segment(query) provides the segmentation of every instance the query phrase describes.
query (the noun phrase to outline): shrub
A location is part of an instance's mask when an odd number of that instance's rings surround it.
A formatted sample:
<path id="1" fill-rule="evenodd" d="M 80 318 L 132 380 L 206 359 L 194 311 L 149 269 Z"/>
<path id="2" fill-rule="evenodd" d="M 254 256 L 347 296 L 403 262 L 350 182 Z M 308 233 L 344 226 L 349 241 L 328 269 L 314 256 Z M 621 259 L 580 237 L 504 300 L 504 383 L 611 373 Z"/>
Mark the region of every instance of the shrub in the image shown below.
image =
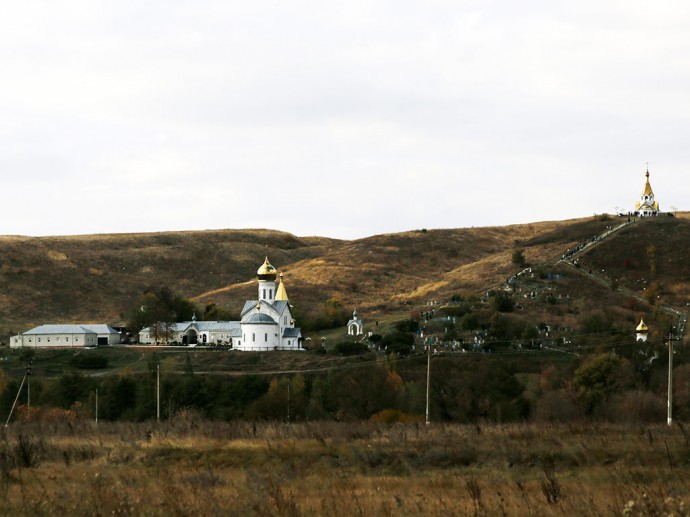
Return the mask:
<path id="1" fill-rule="evenodd" d="M 385 335 L 381 341 L 381 346 L 387 349 L 388 352 L 395 352 L 401 355 L 406 355 L 410 353 L 414 344 L 414 334 L 407 332 L 398 331 L 390 334 Z"/>
<path id="2" fill-rule="evenodd" d="M 336 344 L 332 349 L 332 353 L 340 355 L 359 355 L 365 353 L 369 351 L 368 347 L 366 344 L 359 342 L 343 341 Z"/>
<path id="3" fill-rule="evenodd" d="M 34 468 L 40 465 L 45 455 L 45 444 L 43 440 L 27 434 L 19 433 L 16 438 L 16 444 L 13 450 L 13 462 L 16 467 L 21 468 Z"/>
<path id="4" fill-rule="evenodd" d="M 412 319 L 405 320 L 395 323 L 395 327 L 398 332 L 417 332 L 419 329 L 419 322 Z"/>
<path id="5" fill-rule="evenodd" d="M 643 391 L 638 390 L 627 392 L 621 395 L 614 403 L 610 414 L 613 420 L 622 422 L 643 423 L 661 422 L 665 420 L 666 414 L 666 407 L 664 399 L 651 393 Z"/>
<path id="6" fill-rule="evenodd" d="M 582 416 L 582 412 L 576 403 L 571 393 L 564 390 L 558 390 L 545 393 L 537 402 L 533 412 L 533 420 L 540 422 L 570 422 L 579 420 Z"/>

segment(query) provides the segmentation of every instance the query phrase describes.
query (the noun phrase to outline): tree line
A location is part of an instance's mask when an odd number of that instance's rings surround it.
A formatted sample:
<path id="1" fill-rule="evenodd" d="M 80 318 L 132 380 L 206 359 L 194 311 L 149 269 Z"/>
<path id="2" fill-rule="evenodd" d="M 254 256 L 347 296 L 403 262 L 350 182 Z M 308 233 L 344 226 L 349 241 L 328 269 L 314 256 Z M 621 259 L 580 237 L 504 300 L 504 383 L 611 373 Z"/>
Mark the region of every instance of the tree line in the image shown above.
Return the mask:
<path id="1" fill-rule="evenodd" d="M 430 393 L 432 419 L 437 421 L 462 422 L 572 421 L 586 419 L 603 420 L 664 421 L 666 407 L 665 362 L 640 359 L 638 354 L 602 350 L 583 357 L 567 357 L 555 354 L 512 357 L 495 354 L 432 357 Z M 394 354 L 368 354 L 345 366 L 323 372 L 282 375 L 240 375 L 196 374 L 190 362 L 183 373 L 163 373 L 161 377 L 161 407 L 163 420 L 181 411 L 193 410 L 206 418 L 225 421 L 238 419 L 291 421 L 324 420 L 346 421 L 376 419 L 397 420 L 422 420 L 425 411 L 426 389 L 426 354 L 420 353 L 405 357 Z M 156 417 L 156 365 L 153 358 L 144 373 L 122 372 L 116 375 L 92 376 L 73 371 L 54 379 L 31 378 L 31 405 L 34 410 L 57 408 L 94 419 L 97 396 L 99 419 L 115 421 L 144 421 Z M 680 419 L 690 419 L 690 364 L 680 356 L 675 370 L 674 413 Z M 0 410 L 7 416 L 18 391 L 20 379 L 5 379 L 0 394 Z M 19 397 L 19 404 L 25 407 L 27 403 L 25 388 Z"/>

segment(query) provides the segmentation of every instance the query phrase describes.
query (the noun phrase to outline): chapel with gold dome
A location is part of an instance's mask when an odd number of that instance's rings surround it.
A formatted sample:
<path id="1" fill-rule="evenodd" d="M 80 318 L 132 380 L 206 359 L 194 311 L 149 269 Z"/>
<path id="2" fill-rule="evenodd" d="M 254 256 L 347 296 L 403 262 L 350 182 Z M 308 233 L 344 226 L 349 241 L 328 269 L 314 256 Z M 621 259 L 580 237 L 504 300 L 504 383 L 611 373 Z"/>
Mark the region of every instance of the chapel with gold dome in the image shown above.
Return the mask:
<path id="1" fill-rule="evenodd" d="M 636 328 L 636 340 L 639 341 L 646 342 L 648 337 L 648 332 L 649 330 L 643 319 L 641 319 L 640 322 Z"/>
<path id="2" fill-rule="evenodd" d="M 649 179 L 650 174 L 648 168 L 647 169 L 645 174 L 646 178 L 645 185 L 639 201 L 636 202 L 634 214 L 641 217 L 655 216 L 659 214 L 660 210 L 658 201 L 656 201 Z"/>

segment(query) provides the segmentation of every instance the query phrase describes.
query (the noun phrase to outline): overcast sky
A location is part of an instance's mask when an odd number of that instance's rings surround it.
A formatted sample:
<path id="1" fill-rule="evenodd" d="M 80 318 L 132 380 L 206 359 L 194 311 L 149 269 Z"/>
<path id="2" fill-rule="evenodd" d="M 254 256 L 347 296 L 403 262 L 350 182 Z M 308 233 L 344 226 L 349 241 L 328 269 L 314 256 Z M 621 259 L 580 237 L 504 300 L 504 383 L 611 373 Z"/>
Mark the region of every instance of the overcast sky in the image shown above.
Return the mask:
<path id="1" fill-rule="evenodd" d="M 661 209 L 690 207 L 690 144 L 690 3 L 682 1 L 391 0 L 305 1 L 164 0 L 130 1 L 27 0 L 5 4 L 0 22 L 0 165 L 2 204 L 0 234 L 54 235 L 224 228 L 270 228 L 306 235 L 352 238 L 403 230 L 498 225 L 580 217 L 632 207 L 643 189 L 646 162 Z"/>

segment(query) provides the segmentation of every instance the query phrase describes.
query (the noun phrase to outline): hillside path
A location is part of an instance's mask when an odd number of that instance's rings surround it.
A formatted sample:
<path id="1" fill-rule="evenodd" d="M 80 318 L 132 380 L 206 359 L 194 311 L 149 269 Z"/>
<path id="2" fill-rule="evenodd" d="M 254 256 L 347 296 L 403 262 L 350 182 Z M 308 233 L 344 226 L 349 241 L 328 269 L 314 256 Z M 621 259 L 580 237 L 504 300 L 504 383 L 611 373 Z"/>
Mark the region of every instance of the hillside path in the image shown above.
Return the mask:
<path id="1" fill-rule="evenodd" d="M 575 261 L 580 255 L 587 253 L 598 246 L 606 239 L 623 228 L 631 224 L 635 224 L 635 220 L 628 220 L 616 226 L 612 226 L 600 235 L 596 236 L 572 250 L 567 250 L 560 258 L 559 262 Z"/>
<path id="2" fill-rule="evenodd" d="M 580 267 L 577 261 L 578 258 L 594 249 L 598 246 L 606 239 L 623 228 L 637 221 L 633 219 L 607 230 L 598 236 L 584 244 L 580 245 L 574 250 L 569 250 L 556 262 L 565 264 L 586 278 L 608 288 L 612 288 L 617 291 L 644 303 L 648 303 L 648 301 L 638 293 L 629 289 L 615 286 L 614 288 L 611 280 L 600 274 Z M 687 320 L 687 312 L 681 311 L 671 306 L 659 304 L 659 308 L 663 311 L 677 318 L 677 331 L 679 338 L 684 336 Z"/>

